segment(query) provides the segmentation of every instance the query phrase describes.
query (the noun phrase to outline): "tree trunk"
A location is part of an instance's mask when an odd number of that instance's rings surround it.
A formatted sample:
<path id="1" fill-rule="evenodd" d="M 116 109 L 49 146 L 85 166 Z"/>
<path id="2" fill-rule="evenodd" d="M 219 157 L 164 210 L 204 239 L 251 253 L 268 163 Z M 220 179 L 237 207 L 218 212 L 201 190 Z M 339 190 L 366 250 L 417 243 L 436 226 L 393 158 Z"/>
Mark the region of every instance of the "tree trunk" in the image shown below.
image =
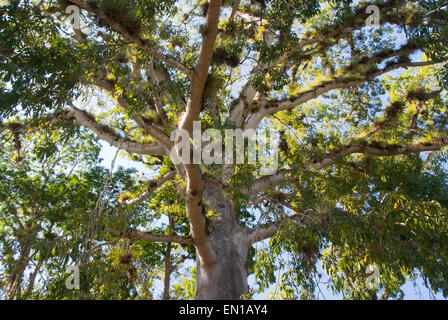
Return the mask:
<path id="1" fill-rule="evenodd" d="M 212 263 L 205 265 L 201 263 L 201 259 L 197 254 L 196 289 L 196 299 L 201 300 L 235 300 L 240 299 L 242 295 L 246 293 L 248 289 L 247 282 L 247 270 L 246 265 L 248 249 L 248 242 L 242 229 L 237 225 L 235 215 L 233 202 L 225 198 L 224 191 L 218 186 L 207 182 L 204 192 L 205 206 L 210 214 L 208 227 L 209 235 L 213 248 L 217 254 L 217 259 Z"/>
<path id="2" fill-rule="evenodd" d="M 173 270 L 173 266 L 171 262 L 171 252 L 172 246 L 171 242 L 168 242 L 165 254 L 165 266 L 164 283 L 163 300 L 170 300 L 170 287 L 171 275 Z"/>
<path id="3" fill-rule="evenodd" d="M 35 233 L 32 233 L 21 245 L 21 249 L 20 254 L 13 271 L 8 282 L 6 299 L 9 300 L 20 299 L 22 287 L 22 283 L 24 275 L 29 259 L 32 245 L 35 238 Z"/>

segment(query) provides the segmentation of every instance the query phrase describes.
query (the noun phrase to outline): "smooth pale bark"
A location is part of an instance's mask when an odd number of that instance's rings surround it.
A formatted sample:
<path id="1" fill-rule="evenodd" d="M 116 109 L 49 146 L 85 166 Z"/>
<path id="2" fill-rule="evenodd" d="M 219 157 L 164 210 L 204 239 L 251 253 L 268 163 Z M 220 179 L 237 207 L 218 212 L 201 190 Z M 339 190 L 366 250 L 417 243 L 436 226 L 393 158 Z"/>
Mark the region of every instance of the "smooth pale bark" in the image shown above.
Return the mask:
<path id="1" fill-rule="evenodd" d="M 205 207 L 209 210 L 213 210 L 208 227 L 209 236 L 213 249 L 216 253 L 216 259 L 211 263 L 205 264 L 201 264 L 200 259 L 197 259 L 196 288 L 196 299 L 202 300 L 206 299 L 211 300 L 235 300 L 240 299 L 242 295 L 246 293 L 248 289 L 247 280 L 247 266 L 246 268 L 247 255 L 249 247 L 247 238 L 242 228 L 237 225 L 233 203 L 225 197 L 224 191 L 218 186 L 211 183 L 206 183 L 204 191 Z"/>

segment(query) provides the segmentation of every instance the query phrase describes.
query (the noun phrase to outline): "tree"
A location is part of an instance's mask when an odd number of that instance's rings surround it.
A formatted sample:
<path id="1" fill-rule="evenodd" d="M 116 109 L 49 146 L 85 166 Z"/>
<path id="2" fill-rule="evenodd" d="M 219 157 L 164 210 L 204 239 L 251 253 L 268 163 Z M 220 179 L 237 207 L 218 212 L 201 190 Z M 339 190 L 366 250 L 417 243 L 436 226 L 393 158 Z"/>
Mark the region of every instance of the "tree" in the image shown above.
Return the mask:
<path id="1" fill-rule="evenodd" d="M 66 0 L 2 0 L 0 27 L 0 113 L 2 138 L 7 142 L 19 169 L 7 172 L 2 193 L 2 211 L 5 248 L 15 240 L 30 261 L 30 246 L 47 249 L 34 249 L 49 274 L 57 274 L 65 264 L 48 265 L 45 252 L 53 245 L 41 240 L 44 232 L 55 232 L 55 238 L 66 237 L 72 261 L 81 259 L 86 266 L 82 298 L 121 298 L 150 297 L 148 272 L 139 271 L 158 266 L 164 270 L 164 298 L 189 296 L 180 284 L 171 285 L 171 276 L 179 264 L 194 258 L 196 299 L 239 299 L 264 290 L 276 281 L 282 298 L 314 298 L 320 262 L 330 277 L 330 288 L 348 298 L 401 297 L 401 287 L 407 280 L 422 276 L 427 286 L 448 297 L 448 209 L 446 164 L 447 128 L 447 1 L 296 1 L 274 0 L 252 1 Z M 85 203 L 82 208 L 96 219 L 86 217 L 93 232 L 76 232 L 81 227 L 71 222 L 51 231 L 44 222 L 26 243 L 10 235 L 22 216 L 18 209 L 35 214 L 31 208 L 41 208 L 50 218 L 61 214 L 48 199 L 38 205 L 33 203 L 46 188 L 30 187 L 41 180 L 29 172 L 28 163 L 45 165 L 45 157 L 29 158 L 20 145 L 21 137 L 53 130 L 53 140 L 28 140 L 53 158 L 63 140 L 56 132 L 71 132 L 84 128 L 151 170 L 155 178 L 138 180 L 130 173 L 110 179 L 118 190 L 103 189 L 112 196 L 104 203 L 97 179 L 80 180 L 77 173 L 52 176 L 46 183 L 60 190 L 56 198 L 62 203 L 74 179 L 85 188 L 79 199 L 98 199 L 107 214 L 98 214 L 98 206 Z M 279 140 L 278 171 L 265 176 L 259 147 L 256 163 L 196 163 L 192 158 L 196 146 L 188 144 L 187 150 L 177 150 L 181 129 L 192 137 L 198 123 L 202 130 L 212 129 L 223 136 L 226 130 L 259 130 L 271 127 L 279 132 L 266 138 L 270 146 Z M 9 281 L 9 298 L 26 297 L 21 287 L 25 267 L 9 253 Z M 53 286 L 44 286 L 35 291 L 36 298 L 70 296 L 56 280 Z M 122 286 L 110 277 L 103 287 L 93 272 L 95 268 L 106 276 L 118 269 L 133 286 Z M 371 264 L 379 269 L 380 287 L 366 287 Z M 215 150 L 212 157 L 223 158 L 212 146 L 216 141 L 207 137 L 201 147 Z M 21 184 L 27 186 L 17 198 L 12 195 Z M 248 289 L 248 275 L 256 277 L 253 287 Z M 71 154 L 89 154 L 81 146 Z M 135 283 L 136 274 L 147 281 Z M 84 164 L 97 158 L 80 158 Z M 248 142 L 242 154 L 250 153 Z M 77 215 L 69 207 L 68 216 Z M 126 265 L 124 270 L 110 266 Z"/>

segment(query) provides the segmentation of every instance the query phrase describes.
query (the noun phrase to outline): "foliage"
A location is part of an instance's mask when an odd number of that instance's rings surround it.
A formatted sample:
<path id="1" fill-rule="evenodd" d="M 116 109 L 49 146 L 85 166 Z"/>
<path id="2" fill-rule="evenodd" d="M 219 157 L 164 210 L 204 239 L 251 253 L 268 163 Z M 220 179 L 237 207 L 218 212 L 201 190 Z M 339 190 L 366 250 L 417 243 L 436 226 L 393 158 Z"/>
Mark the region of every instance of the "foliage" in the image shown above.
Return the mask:
<path id="1" fill-rule="evenodd" d="M 243 228 L 267 228 L 273 224 L 282 224 L 280 232 L 249 249 L 247 264 L 248 276 L 254 279 L 246 299 L 273 290 L 270 299 L 316 299 L 324 271 L 329 277 L 328 288 L 347 299 L 403 298 L 402 285 L 421 277 L 428 288 L 448 298 L 448 180 L 447 171 L 448 119 L 447 98 L 448 19 L 445 1 L 328 1 L 245 0 L 223 1 L 216 40 L 212 45 L 197 116 L 203 131 L 212 128 L 220 132 L 251 125 L 261 113 L 263 121 L 254 128 L 278 127 L 280 143 L 279 172 L 288 172 L 280 183 L 252 196 L 248 191 L 262 180 L 260 163 L 229 166 L 200 164 L 201 178 L 221 184 L 234 205 L 236 221 Z M 64 0 L 0 0 L 0 297 L 44 299 L 160 299 L 161 280 L 170 277 L 171 298 L 194 299 L 197 269 L 191 266 L 198 253 L 190 242 L 169 245 L 126 236 L 130 230 L 150 230 L 151 236 L 192 235 L 185 198 L 188 182 L 167 154 L 127 151 L 128 144 L 147 148 L 168 140 L 192 106 L 196 63 L 204 51 L 200 44 L 210 33 L 205 23 L 210 1 L 112 0 L 82 1 L 81 30 L 72 29 L 64 9 L 73 2 Z M 129 159 L 129 164 L 152 174 L 150 178 L 131 169 L 102 167 L 99 140 L 105 137 Z M 68 290 L 65 285 L 69 265 L 80 265 L 81 290 Z M 379 5 L 381 27 L 366 27 L 366 5 Z M 380 269 L 380 289 L 369 289 L 366 285 L 370 264 Z M 85 113 L 84 124 L 72 114 L 75 105 Z M 355 146 L 359 152 L 346 152 Z M 205 216 L 207 206 L 200 207 Z"/>

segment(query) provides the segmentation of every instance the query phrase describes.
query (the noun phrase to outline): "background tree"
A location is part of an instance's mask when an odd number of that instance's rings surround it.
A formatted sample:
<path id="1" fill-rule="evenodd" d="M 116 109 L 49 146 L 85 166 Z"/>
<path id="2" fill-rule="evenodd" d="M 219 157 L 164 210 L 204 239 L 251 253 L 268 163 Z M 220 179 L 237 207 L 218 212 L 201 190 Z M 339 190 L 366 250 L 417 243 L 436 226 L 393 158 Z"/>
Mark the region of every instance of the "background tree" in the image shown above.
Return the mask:
<path id="1" fill-rule="evenodd" d="M 7 297 L 73 297 L 73 292 L 64 291 L 62 274 L 67 263 L 78 261 L 84 267 L 80 298 L 151 298 L 152 269 L 160 266 L 164 271 L 164 298 L 191 296 L 191 282 L 184 278 L 171 286 L 171 275 L 178 265 L 195 258 L 195 297 L 199 299 L 237 299 L 261 291 L 277 281 L 282 298 L 314 298 L 320 261 L 329 275 L 331 288 L 349 298 L 400 297 L 403 283 L 420 275 L 431 289 L 448 296 L 446 147 L 448 143 L 447 126 L 447 1 L 280 1 L 222 1 L 94 0 L 26 1 L 2 1 L 0 24 L 0 113 L 2 137 L 6 144 L 2 152 L 2 266 L 7 277 L 3 280 Z M 176 128 L 192 133 L 194 121 L 200 121 L 202 129 L 257 129 L 268 125 L 280 130 L 279 172 L 262 177 L 260 164 L 228 165 L 174 164 L 169 155 L 174 143 L 169 137 Z M 104 140 L 152 170 L 154 178 L 140 181 L 129 172 L 119 171 L 114 175 L 98 167 L 92 140 L 72 133 L 87 130 L 95 133 L 95 140 Z M 366 267 L 373 264 L 380 269 L 381 288 L 366 288 Z M 71 5 L 80 8 L 82 28 L 73 30 L 65 10 Z M 366 27 L 368 4 L 378 6 L 381 27 Z M 33 282 L 41 267 L 53 279 L 33 292 Z M 25 291 L 22 285 L 30 262 L 36 264 Z M 26 137 L 34 150 L 28 155 L 21 142 Z M 58 157 L 63 147 L 71 149 L 64 163 Z M 255 275 L 254 288 L 248 288 L 247 276 Z M 66 169 L 79 163 L 84 167 L 79 172 Z M 59 173 L 49 172 L 48 165 L 58 167 Z M 48 253 L 58 246 L 59 254 Z"/>

